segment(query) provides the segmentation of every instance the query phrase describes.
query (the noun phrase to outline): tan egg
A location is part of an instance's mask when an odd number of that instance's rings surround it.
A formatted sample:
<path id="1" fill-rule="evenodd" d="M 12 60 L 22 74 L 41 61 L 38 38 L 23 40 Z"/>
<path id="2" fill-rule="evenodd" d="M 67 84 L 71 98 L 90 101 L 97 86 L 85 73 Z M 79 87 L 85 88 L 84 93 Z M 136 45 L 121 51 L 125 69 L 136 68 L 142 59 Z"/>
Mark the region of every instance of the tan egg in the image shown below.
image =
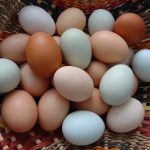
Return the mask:
<path id="1" fill-rule="evenodd" d="M 28 92 L 33 96 L 40 96 L 45 92 L 46 92 L 49 87 L 50 83 L 50 80 L 48 79 L 42 78 L 40 77 L 32 71 L 32 70 L 29 66 L 28 64 L 23 64 L 25 65 L 22 65 L 20 69 L 21 71 L 21 82 L 22 88 Z"/>
<path id="2" fill-rule="evenodd" d="M 94 88 L 92 95 L 89 99 L 83 102 L 73 103 L 73 106 L 78 110 L 83 110 L 81 109 L 86 110 L 88 110 L 96 113 L 100 115 L 101 115 L 107 112 L 109 108 L 109 105 L 104 102 L 101 98 L 99 92 L 100 91 L 96 88 Z"/>
<path id="3" fill-rule="evenodd" d="M 20 63 L 26 61 L 25 54 L 25 48 L 28 40 L 30 36 L 26 34 L 20 33 L 19 34 L 15 34 L 10 36 L 1 42 L 0 47 L 0 49 L 1 57 L 9 59 L 17 63 Z"/>
<path id="4" fill-rule="evenodd" d="M 37 106 L 32 96 L 27 92 L 23 90 L 16 90 L 8 94 L 4 97 L 1 109 L 1 113 L 5 123 L 10 130 L 20 133 L 26 132 L 30 130 L 35 124 L 37 120 L 38 115 L 38 111 Z"/>
<path id="5" fill-rule="evenodd" d="M 93 81 L 95 87 L 99 87 L 99 84 L 101 79 L 104 74 L 108 69 L 109 68 L 108 65 L 105 64 L 99 61 L 95 60 L 93 61 L 92 61 L 86 70 L 86 71 L 91 77 Z"/>
<path id="6" fill-rule="evenodd" d="M 132 96 L 135 94 L 138 88 L 138 79 L 135 75 L 135 82 L 133 92 L 132 91 Z"/>
<path id="7" fill-rule="evenodd" d="M 60 127 L 64 119 L 68 113 L 69 111 L 70 105 L 69 101 L 62 97 L 55 89 L 50 89 L 52 90 L 48 90 L 40 99 L 39 104 L 38 102 L 39 118 L 39 123 L 42 128 L 47 131 L 53 131 Z"/>
<path id="8" fill-rule="evenodd" d="M 70 28 L 77 28 L 83 30 L 86 24 L 86 17 L 84 13 L 80 9 L 76 8 L 72 8 L 74 7 L 70 8 L 69 8 L 62 12 L 59 16 L 56 22 L 57 32 L 59 35 L 63 35 L 61 34 L 66 30 Z"/>
<path id="9" fill-rule="evenodd" d="M 60 45 L 60 37 L 58 36 L 53 36 L 54 39 L 58 45 L 59 47 Z"/>
<path id="10" fill-rule="evenodd" d="M 99 60 L 105 63 L 110 63 L 108 64 L 114 63 L 118 63 L 123 61 L 128 57 L 129 53 L 129 49 L 127 44 L 123 38 L 115 33 L 114 33 L 110 31 L 99 31 L 94 34 L 93 34 L 91 38 L 91 42 L 93 50 L 93 56 Z"/>

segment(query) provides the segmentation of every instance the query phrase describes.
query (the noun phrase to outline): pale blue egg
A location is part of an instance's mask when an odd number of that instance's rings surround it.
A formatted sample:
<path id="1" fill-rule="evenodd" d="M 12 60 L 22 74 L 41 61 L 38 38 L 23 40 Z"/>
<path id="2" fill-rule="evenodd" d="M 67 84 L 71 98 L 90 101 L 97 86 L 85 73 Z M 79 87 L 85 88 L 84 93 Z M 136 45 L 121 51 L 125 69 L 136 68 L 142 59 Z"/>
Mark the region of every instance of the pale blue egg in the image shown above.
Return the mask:
<path id="1" fill-rule="evenodd" d="M 105 129 L 105 125 L 102 119 L 96 113 L 89 111 L 79 110 L 81 111 L 77 111 L 70 114 L 66 117 L 62 125 L 62 129 L 64 137 L 72 144 L 82 146 L 91 144 L 97 141 L 103 134 Z"/>
<path id="2" fill-rule="evenodd" d="M 138 77 L 143 81 L 148 82 L 150 82 L 150 49 L 143 49 L 139 51 L 134 55 L 132 62 L 132 66 L 133 70 Z"/>

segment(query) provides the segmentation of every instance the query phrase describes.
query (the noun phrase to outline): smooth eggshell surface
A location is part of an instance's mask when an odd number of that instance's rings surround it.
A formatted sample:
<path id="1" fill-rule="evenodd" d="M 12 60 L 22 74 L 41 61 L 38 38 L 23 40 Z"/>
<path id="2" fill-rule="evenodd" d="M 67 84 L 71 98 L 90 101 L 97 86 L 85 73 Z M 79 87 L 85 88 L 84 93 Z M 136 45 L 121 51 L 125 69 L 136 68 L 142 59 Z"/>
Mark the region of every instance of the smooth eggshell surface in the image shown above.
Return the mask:
<path id="1" fill-rule="evenodd" d="M 57 19 L 56 24 L 57 29 L 57 33 L 60 35 L 62 35 L 62 33 L 68 29 L 73 28 L 75 28 L 83 30 L 86 24 L 86 17 L 84 13 L 79 9 L 77 8 L 72 8 L 74 7 L 70 8 L 69 8 L 65 10 L 61 13 Z"/>
<path id="2" fill-rule="evenodd" d="M 54 80 L 54 85 L 58 92 L 64 97 L 69 100 L 77 102 L 83 101 L 88 99 L 92 94 L 94 87 L 93 81 L 92 80 L 90 76 L 83 70 L 79 68 L 72 66 L 66 66 L 59 69 L 55 72 L 53 80 Z"/>
<path id="3" fill-rule="evenodd" d="M 119 133 L 123 133 L 131 131 L 135 129 L 140 126 L 140 125 L 144 119 L 145 112 L 144 109 L 143 105 L 137 100 L 133 98 L 132 98 L 124 104 L 123 105 L 111 107 L 107 115 L 107 124 L 110 129 L 115 132 Z"/>
<path id="4" fill-rule="evenodd" d="M 40 125 L 44 130 L 49 131 L 53 131 L 60 127 L 66 115 L 68 114 L 70 106 L 69 101 L 62 97 L 56 90 L 57 89 L 51 89 L 44 93 L 44 94 L 40 99 L 39 104 L 38 102 L 39 117 L 39 121 Z"/>
<path id="5" fill-rule="evenodd" d="M 99 84 L 101 79 L 105 72 L 109 69 L 108 65 L 105 64 L 99 61 L 95 60 L 93 61 L 91 61 L 91 62 L 87 69 L 86 70 L 86 71 L 91 77 L 94 83 L 95 88 L 96 87 L 99 87 Z"/>
<path id="6" fill-rule="evenodd" d="M 62 58 L 61 51 L 54 39 L 47 33 L 39 32 L 34 34 L 29 38 L 26 49 L 26 55 L 27 61 L 29 65 L 34 72 L 41 77 L 48 78 L 50 78 L 53 74 L 60 66 L 62 62 Z"/>
<path id="7" fill-rule="evenodd" d="M 133 73 L 131 69 L 127 66 L 122 64 L 118 65 L 117 65 L 109 69 L 104 75 L 101 80 L 100 85 L 100 89 L 99 87 L 100 93 L 100 94 L 103 100 L 107 103 L 111 105 L 120 105 L 126 102 L 131 97 L 134 87 L 135 82 L 135 78 Z"/>
<path id="8" fill-rule="evenodd" d="M 38 76 L 34 73 L 28 64 L 23 64 L 25 65 L 22 65 L 20 69 L 21 73 L 21 84 L 22 88 L 28 92 L 33 96 L 40 96 L 48 89 L 50 84 L 50 80 L 49 79 L 45 79 Z"/>
<path id="9" fill-rule="evenodd" d="M 8 37 L 4 40 L 2 41 L 0 45 L 0 49 L 1 57 L 9 59 L 17 63 L 20 63 L 25 61 L 26 60 L 25 55 L 25 48 L 28 40 L 30 36 L 26 34 L 20 33 L 19 34 L 15 34 Z"/>
<path id="10" fill-rule="evenodd" d="M 88 111 L 75 111 L 67 116 L 64 121 L 62 125 L 62 129 L 64 137 L 72 144 L 82 146 L 91 144 L 97 141 L 103 135 L 105 127 L 105 125 L 102 119 L 96 113 Z"/>
<path id="11" fill-rule="evenodd" d="M 143 81 L 148 82 L 150 82 L 150 49 L 143 49 L 139 51 L 134 55 L 132 62 L 132 68 L 134 72 L 137 76 L 137 77 Z"/>
<path id="12" fill-rule="evenodd" d="M 126 13 L 124 14 L 119 17 L 118 18 L 115 23 L 114 29 L 116 33 L 123 37 L 128 44 L 130 47 L 130 45 L 134 45 L 141 41 L 143 39 L 144 39 L 146 31 L 146 27 L 144 23 L 144 22 L 141 17 L 136 14 L 132 13 Z"/>
<path id="13" fill-rule="evenodd" d="M 4 121 L 9 129 L 16 132 L 21 133 L 29 131 L 35 124 L 37 120 L 38 115 L 38 111 L 37 106 L 33 98 L 30 94 L 25 91 L 21 90 L 16 90 L 12 92 L 5 96 L 2 104 L 1 113 L 4 120 Z"/>
<path id="14" fill-rule="evenodd" d="M 55 33 L 56 27 L 55 23 L 52 17 L 43 9 L 39 7 L 35 6 L 25 6 L 27 7 L 23 7 L 20 11 L 18 15 L 19 22 L 22 27 L 27 33 L 32 34 L 36 33 L 37 32 L 44 32 L 48 33 L 52 35 Z"/>
<path id="15" fill-rule="evenodd" d="M 64 59 L 69 65 L 78 67 L 84 69 L 88 66 L 91 60 L 92 54 L 91 44 L 89 39 L 87 35 L 82 31 L 78 29 L 73 28 L 66 30 L 62 35 L 60 41 L 60 45 Z"/>
<path id="16" fill-rule="evenodd" d="M 92 95 L 90 98 L 83 102 L 74 102 L 73 105 L 77 110 L 88 110 L 96 113 L 100 115 L 101 115 L 107 112 L 109 108 L 109 105 L 104 102 L 100 96 L 99 91 L 97 88 L 94 88 Z"/>
<path id="17" fill-rule="evenodd" d="M 115 33 L 114 33 L 110 31 L 99 31 L 94 34 L 93 34 L 91 38 L 91 42 L 93 50 L 93 56 L 99 60 L 106 63 L 118 63 L 123 61 L 128 57 L 129 53 L 129 49 L 127 44 L 122 37 L 121 37 Z"/>

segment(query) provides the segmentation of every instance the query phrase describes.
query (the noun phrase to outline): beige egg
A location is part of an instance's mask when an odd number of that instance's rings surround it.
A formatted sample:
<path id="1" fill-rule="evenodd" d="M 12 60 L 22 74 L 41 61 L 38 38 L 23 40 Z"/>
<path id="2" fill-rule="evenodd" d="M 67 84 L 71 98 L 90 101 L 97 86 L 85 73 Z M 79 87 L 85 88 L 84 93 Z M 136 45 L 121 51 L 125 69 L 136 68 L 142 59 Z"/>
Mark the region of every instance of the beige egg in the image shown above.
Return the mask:
<path id="1" fill-rule="evenodd" d="M 60 35 L 62 35 L 62 33 L 66 30 L 70 28 L 77 28 L 83 30 L 86 24 L 86 17 L 84 13 L 80 9 L 72 7 L 73 8 L 69 8 L 62 12 L 59 16 L 56 22 L 57 33 Z"/>
<path id="2" fill-rule="evenodd" d="M 30 36 L 26 34 L 20 33 L 19 34 L 15 34 L 10 36 L 1 42 L 0 47 L 0 49 L 1 57 L 9 59 L 17 63 L 20 63 L 26 61 L 25 54 L 25 48 L 28 40 Z"/>
<path id="3" fill-rule="evenodd" d="M 23 90 L 16 90 L 8 94 L 4 97 L 1 109 L 1 114 L 3 118 L 5 123 L 10 130 L 20 133 L 26 132 L 30 130 L 35 124 L 37 120 L 38 114 L 38 109 L 36 104 L 32 96 L 27 92 Z"/>
<path id="4" fill-rule="evenodd" d="M 50 84 L 50 80 L 48 79 L 42 78 L 38 76 L 38 75 L 34 73 L 28 64 L 23 64 L 25 65 L 22 65 L 20 69 L 21 71 L 21 82 L 22 88 L 28 92 L 33 96 L 40 96 L 45 92 L 48 90 Z"/>
<path id="5" fill-rule="evenodd" d="M 104 102 L 100 96 L 99 91 L 97 88 L 94 88 L 92 95 L 90 98 L 83 102 L 72 103 L 74 107 L 78 110 L 87 110 L 97 113 L 97 114 L 101 115 L 107 112 L 109 108 L 109 105 Z"/>
<path id="6" fill-rule="evenodd" d="M 101 79 L 104 74 L 108 69 L 109 68 L 108 65 L 105 64 L 99 61 L 95 60 L 93 61 L 92 61 L 86 70 L 86 71 L 91 77 L 93 81 L 95 87 L 99 87 L 99 84 Z"/>
<path id="7" fill-rule="evenodd" d="M 77 67 L 71 66 L 64 66 L 66 67 L 62 67 L 55 72 L 54 77 L 54 85 L 56 89 L 63 97 L 67 99 L 75 102 L 79 102 L 87 100 L 92 94 L 94 87 L 94 86 L 93 82 L 91 78 L 88 74 L 88 73 L 81 69 Z"/>
<path id="8" fill-rule="evenodd" d="M 50 89 L 52 90 L 49 90 L 45 93 L 44 94 L 40 99 L 39 104 L 38 102 L 39 118 L 39 123 L 42 128 L 47 131 L 53 131 L 60 127 L 64 119 L 68 113 L 69 111 L 70 105 L 69 101 L 62 97 L 55 89 Z"/>
<path id="9" fill-rule="evenodd" d="M 58 45 L 59 47 L 60 45 L 60 37 L 58 36 L 53 36 L 54 39 Z"/>
<path id="10" fill-rule="evenodd" d="M 110 31 L 99 31 L 92 35 L 91 39 L 91 43 L 93 50 L 93 56 L 97 59 L 105 63 L 111 64 L 114 63 L 118 63 L 124 61 L 129 55 L 129 49 L 127 44 L 123 38 L 115 33 L 114 33 Z"/>

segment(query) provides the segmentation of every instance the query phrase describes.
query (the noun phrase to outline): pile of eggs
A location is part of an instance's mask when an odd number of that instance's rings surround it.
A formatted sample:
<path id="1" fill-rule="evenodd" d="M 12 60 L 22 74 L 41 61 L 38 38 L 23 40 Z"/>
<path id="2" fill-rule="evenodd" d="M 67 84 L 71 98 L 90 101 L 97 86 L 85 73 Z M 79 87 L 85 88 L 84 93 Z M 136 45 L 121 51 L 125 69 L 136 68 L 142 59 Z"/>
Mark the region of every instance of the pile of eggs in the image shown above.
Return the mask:
<path id="1" fill-rule="evenodd" d="M 118 17 L 116 21 L 113 16 L 109 11 L 102 9 L 95 10 L 88 18 L 88 34 L 83 31 L 86 25 L 86 16 L 79 8 L 68 8 L 60 14 L 55 23 L 53 19 L 46 11 L 39 7 L 35 6 L 26 6 L 20 10 L 18 15 L 19 23 L 26 33 L 20 33 L 12 35 L 2 41 L 0 45 L 0 92 L 3 96 L 1 111 L 2 118 L 9 129 L 16 132 L 21 133 L 29 131 L 38 122 L 42 129 L 49 131 L 53 131 L 62 126 L 62 131 L 64 136 L 70 143 L 81 146 L 90 144 L 100 139 L 104 132 L 106 123 L 109 129 L 117 133 L 123 133 L 131 131 L 135 129 L 140 125 L 144 118 L 144 109 L 142 104 L 137 100 L 132 98 L 138 87 L 138 78 L 143 81 L 150 82 L 150 49 L 142 49 L 136 53 L 131 47 L 140 42 L 145 36 L 146 28 L 144 22 L 141 17 L 133 13 L 126 13 Z M 106 120 L 105 124 L 101 116 L 106 114 Z M 70 105 L 72 107 L 71 112 L 69 115 Z"/>

